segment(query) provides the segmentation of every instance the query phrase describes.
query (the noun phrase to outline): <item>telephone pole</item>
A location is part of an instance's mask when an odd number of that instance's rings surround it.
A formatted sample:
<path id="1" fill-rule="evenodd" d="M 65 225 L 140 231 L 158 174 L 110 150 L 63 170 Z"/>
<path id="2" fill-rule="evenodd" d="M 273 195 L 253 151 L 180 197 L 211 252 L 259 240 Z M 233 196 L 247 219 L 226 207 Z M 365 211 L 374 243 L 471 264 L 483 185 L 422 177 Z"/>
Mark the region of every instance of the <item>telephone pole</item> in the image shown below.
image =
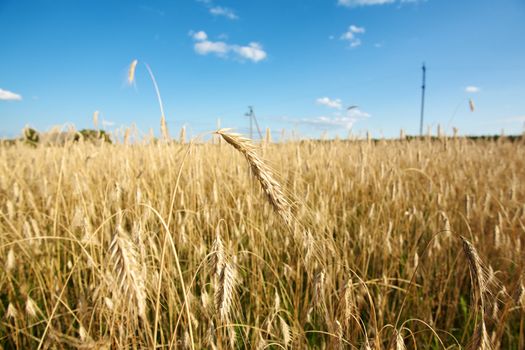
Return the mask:
<path id="1" fill-rule="evenodd" d="M 253 106 L 248 106 L 249 110 L 245 115 L 246 116 L 250 118 L 250 139 L 254 140 L 253 139 L 253 123 L 255 122 L 256 127 L 260 138 L 262 141 L 262 134 L 260 128 L 256 119 L 255 114 L 253 110 Z"/>
<path id="2" fill-rule="evenodd" d="M 424 135 L 423 134 L 424 111 L 425 96 L 426 80 L 426 67 L 424 62 L 423 61 L 422 68 L 422 89 L 421 106 L 420 125 L 420 136 Z"/>
<path id="3" fill-rule="evenodd" d="M 248 106 L 249 111 L 246 114 L 245 112 L 245 116 L 249 118 L 250 124 L 250 139 L 254 140 L 253 139 L 253 123 L 252 118 L 253 112 L 253 108 L 252 106 Z"/>

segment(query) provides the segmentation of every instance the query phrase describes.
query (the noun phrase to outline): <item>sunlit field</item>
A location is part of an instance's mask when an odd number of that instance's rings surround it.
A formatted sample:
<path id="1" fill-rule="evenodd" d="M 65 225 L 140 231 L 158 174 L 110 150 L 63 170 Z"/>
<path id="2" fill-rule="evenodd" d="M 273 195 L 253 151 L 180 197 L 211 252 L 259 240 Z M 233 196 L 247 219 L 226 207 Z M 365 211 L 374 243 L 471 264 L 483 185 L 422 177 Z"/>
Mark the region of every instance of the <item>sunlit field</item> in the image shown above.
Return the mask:
<path id="1" fill-rule="evenodd" d="M 155 349 L 396 349 L 525 348 L 525 253 L 525 144 L 522 139 L 473 140 L 451 137 L 446 139 L 297 141 L 252 143 L 225 130 L 208 142 L 143 141 L 96 144 L 82 140 L 61 146 L 27 145 L 21 142 L 0 147 L 0 348 L 9 349 Z"/>

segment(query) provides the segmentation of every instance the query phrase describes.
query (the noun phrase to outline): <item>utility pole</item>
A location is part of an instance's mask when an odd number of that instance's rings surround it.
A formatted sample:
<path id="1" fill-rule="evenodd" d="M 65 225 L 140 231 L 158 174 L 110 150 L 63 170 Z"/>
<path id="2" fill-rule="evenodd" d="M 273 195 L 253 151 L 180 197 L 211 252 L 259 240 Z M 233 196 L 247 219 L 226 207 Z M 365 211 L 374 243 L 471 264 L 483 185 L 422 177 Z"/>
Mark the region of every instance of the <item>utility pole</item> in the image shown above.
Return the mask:
<path id="1" fill-rule="evenodd" d="M 423 136 L 423 132 L 424 112 L 425 95 L 426 81 L 426 67 L 424 62 L 423 61 L 422 70 L 422 89 L 421 106 L 420 125 L 420 136 Z"/>
<path id="2" fill-rule="evenodd" d="M 250 139 L 254 140 L 253 139 L 253 123 L 252 118 L 253 112 L 253 108 L 252 106 L 248 106 L 249 111 L 246 114 L 245 112 L 245 116 L 249 118 L 250 122 Z"/>
<path id="3" fill-rule="evenodd" d="M 250 139 L 254 140 L 253 139 L 253 123 L 255 122 L 256 127 L 260 138 L 262 141 L 262 134 L 260 128 L 256 119 L 255 114 L 253 110 L 253 106 L 248 106 L 249 110 L 245 115 L 246 116 L 250 118 Z"/>
<path id="4" fill-rule="evenodd" d="M 253 114 L 253 110 L 251 106 L 249 107 L 250 111 L 249 113 L 250 123 L 250 139 L 254 140 L 253 139 L 253 120 L 252 116 Z"/>

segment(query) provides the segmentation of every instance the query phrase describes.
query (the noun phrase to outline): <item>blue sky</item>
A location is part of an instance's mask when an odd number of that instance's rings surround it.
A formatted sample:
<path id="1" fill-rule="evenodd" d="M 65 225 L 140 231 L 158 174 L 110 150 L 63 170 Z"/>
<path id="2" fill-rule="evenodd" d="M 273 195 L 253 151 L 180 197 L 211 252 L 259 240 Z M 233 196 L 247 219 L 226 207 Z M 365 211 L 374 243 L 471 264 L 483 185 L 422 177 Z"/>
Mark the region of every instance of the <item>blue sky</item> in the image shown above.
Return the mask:
<path id="1" fill-rule="evenodd" d="M 462 134 L 522 133 L 525 120 L 525 1 L 521 0 L 273 0 L 170 0 L 113 1 L 109 0 L 0 0 L 0 136 L 15 136 L 27 124 L 41 130 L 71 122 L 78 128 L 91 128 L 93 112 L 98 111 L 106 129 L 111 130 L 134 123 L 145 133 L 152 127 L 158 135 L 160 115 L 153 86 L 143 63 L 150 64 L 160 88 L 170 132 L 175 136 L 184 124 L 191 136 L 213 130 L 219 117 L 223 127 L 233 127 L 248 133 L 247 105 L 253 105 L 261 128 L 269 127 L 278 135 L 283 128 L 303 136 L 335 135 L 346 136 L 350 129 L 357 135 L 369 130 L 376 136 L 397 136 L 401 127 L 411 134 L 418 133 L 421 86 L 421 63 L 427 63 L 427 92 L 425 125 L 457 126 Z M 127 68 L 133 59 L 138 59 L 135 86 L 126 85 Z M 474 113 L 469 110 L 469 98 L 476 106 Z M 350 105 L 360 106 L 348 111 Z"/>

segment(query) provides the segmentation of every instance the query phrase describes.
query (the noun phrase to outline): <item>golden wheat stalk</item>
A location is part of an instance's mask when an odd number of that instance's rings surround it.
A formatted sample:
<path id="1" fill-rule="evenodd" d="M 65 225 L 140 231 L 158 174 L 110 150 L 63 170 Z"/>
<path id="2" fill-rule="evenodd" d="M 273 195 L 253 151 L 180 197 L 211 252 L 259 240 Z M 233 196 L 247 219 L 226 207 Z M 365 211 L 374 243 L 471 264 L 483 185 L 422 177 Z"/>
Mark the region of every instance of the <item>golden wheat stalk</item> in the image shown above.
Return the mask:
<path id="1" fill-rule="evenodd" d="M 403 337 L 402 332 L 397 330 L 395 331 L 396 335 L 396 350 L 406 350 L 406 348 Z"/>
<path id="2" fill-rule="evenodd" d="M 17 319 L 18 317 L 18 312 L 15 306 L 10 302 L 8 305 L 8 307 L 5 316 L 8 319 Z"/>
<path id="3" fill-rule="evenodd" d="M 7 257 L 5 264 L 5 271 L 7 272 L 11 272 L 16 266 L 16 260 L 14 252 L 12 248 L 10 248 L 8 252 Z"/>
<path id="4" fill-rule="evenodd" d="M 228 133 L 229 129 L 221 129 L 215 132 L 215 133 L 219 135 L 228 143 L 241 153 L 244 155 L 250 166 L 253 174 L 259 182 L 269 201 L 272 206 L 278 214 L 289 227 L 292 228 L 292 219 L 291 206 L 285 195 L 281 185 L 275 179 L 270 169 L 259 157 L 255 151 L 255 148 L 250 139 L 243 137 L 239 134 L 233 133 Z"/>
<path id="5" fill-rule="evenodd" d="M 126 128 L 124 134 L 124 144 L 127 145 L 129 144 L 130 134 L 130 128 Z"/>
<path id="6" fill-rule="evenodd" d="M 97 109 L 93 114 L 93 120 L 94 128 L 97 129 L 98 129 L 98 125 L 99 115 L 100 113 Z"/>
<path id="7" fill-rule="evenodd" d="M 224 264 L 218 276 L 216 289 L 215 292 L 215 302 L 216 310 L 220 317 L 223 322 L 227 322 L 230 318 L 229 317 L 231 312 L 233 301 L 234 294 L 236 283 L 236 273 L 233 264 L 227 260 Z"/>
<path id="8" fill-rule="evenodd" d="M 179 143 L 181 144 L 185 144 L 186 142 L 186 127 L 184 126 L 182 126 L 180 132 L 179 139 Z"/>
<path id="9" fill-rule="evenodd" d="M 267 144 L 271 144 L 272 142 L 271 132 L 270 128 L 266 128 L 265 143 Z"/>
<path id="10" fill-rule="evenodd" d="M 31 297 L 27 296 L 25 307 L 25 310 L 29 318 L 36 318 L 40 312 L 40 310 L 35 302 Z"/>
<path id="11" fill-rule="evenodd" d="M 217 235 L 212 245 L 211 266 L 212 269 L 215 270 L 216 275 L 220 275 L 220 274 L 224 267 L 226 259 L 225 249 L 219 234 L 217 231 Z"/>
<path id="12" fill-rule="evenodd" d="M 481 316 L 481 320 L 477 327 L 472 340 L 470 348 L 478 350 L 485 350 L 492 349 L 491 342 L 486 327 L 485 319 L 487 303 L 486 296 L 489 292 L 488 285 L 489 283 L 481 259 L 473 245 L 468 240 L 462 236 L 460 236 L 462 243 L 463 251 L 466 257 L 471 277 L 472 287 L 474 298 L 478 297 L 478 305 Z"/>
<path id="13" fill-rule="evenodd" d="M 144 63 L 145 66 L 149 74 L 153 84 L 157 97 L 161 114 L 161 130 L 164 140 L 167 141 L 169 140 L 169 135 L 167 126 L 165 116 L 163 105 L 159 89 L 154 75 L 150 67 L 147 63 Z"/>
<path id="14" fill-rule="evenodd" d="M 165 141 L 168 141 L 169 139 L 169 134 L 167 125 L 166 120 L 164 114 L 162 114 L 161 117 L 160 126 L 161 124 L 161 130 L 162 136 Z"/>
<path id="15" fill-rule="evenodd" d="M 292 331 L 287 323 L 284 319 L 283 317 L 279 316 L 280 326 L 281 334 L 282 332 L 283 343 L 286 348 L 288 348 L 289 344 L 291 343 L 293 339 L 293 335 Z"/>
<path id="16" fill-rule="evenodd" d="M 343 312 L 344 318 L 344 322 L 347 323 L 356 312 L 356 307 L 354 297 L 354 293 L 353 282 L 351 277 L 349 277 L 348 281 L 345 283 L 343 291 L 343 296 L 341 299 L 342 303 L 341 304 Z"/>
<path id="17" fill-rule="evenodd" d="M 138 59 L 134 59 L 130 65 L 128 71 L 128 79 L 127 81 L 129 85 L 132 85 L 134 83 L 135 79 L 135 75 L 136 67 L 138 63 Z"/>
<path id="18" fill-rule="evenodd" d="M 153 72 L 148 64 L 144 63 L 147 70 L 153 83 L 159 105 L 161 116 L 160 125 L 161 123 L 161 132 L 163 137 L 165 141 L 169 141 L 169 134 L 165 117 L 164 109 L 159 89 Z M 135 75 L 136 67 L 138 63 L 138 59 L 134 59 L 130 65 L 128 72 L 128 84 L 133 84 L 135 80 Z"/>
<path id="19" fill-rule="evenodd" d="M 314 287 L 313 290 L 314 292 L 313 297 L 313 301 L 314 305 L 313 306 L 319 310 L 326 310 L 325 297 L 325 291 L 326 275 L 324 270 L 320 270 L 314 277 L 313 283 Z"/>
<path id="20" fill-rule="evenodd" d="M 146 296 L 144 276 L 142 270 L 137 261 L 137 251 L 129 236 L 123 230 L 119 224 L 109 247 L 113 272 L 118 285 L 115 291 L 123 298 L 120 300 L 134 300 L 139 316 L 145 318 L 146 314 Z"/>

